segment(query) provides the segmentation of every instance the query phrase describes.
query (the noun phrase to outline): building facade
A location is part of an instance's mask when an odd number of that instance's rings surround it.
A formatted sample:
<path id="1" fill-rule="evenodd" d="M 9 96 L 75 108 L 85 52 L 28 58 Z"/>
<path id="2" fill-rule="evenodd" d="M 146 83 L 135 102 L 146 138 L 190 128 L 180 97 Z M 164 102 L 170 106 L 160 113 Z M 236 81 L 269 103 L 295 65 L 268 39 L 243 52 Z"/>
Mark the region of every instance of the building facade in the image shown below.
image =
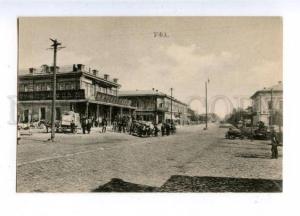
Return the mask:
<path id="1" fill-rule="evenodd" d="M 265 88 L 261 90 L 255 92 L 251 97 L 252 101 L 253 123 L 254 124 L 256 124 L 261 121 L 267 126 L 273 125 L 277 125 L 282 126 L 283 103 L 283 87 L 282 82 L 277 82 L 279 83 L 269 88 Z"/>
<path id="2" fill-rule="evenodd" d="M 180 124 L 186 124 L 189 122 L 188 105 L 166 94 L 153 89 L 151 90 L 123 91 L 119 92 L 119 97 L 130 100 L 132 102 L 132 106 L 136 107 L 136 116 L 138 120 L 152 121 L 158 123 L 160 123 L 164 121 L 173 120 Z"/>
<path id="3" fill-rule="evenodd" d="M 56 120 L 60 120 L 62 113 L 66 111 L 73 111 L 79 113 L 81 117 L 85 116 L 100 121 L 105 117 L 109 124 L 116 115 L 130 115 L 134 114 L 135 107 L 131 106 L 131 101 L 118 97 L 118 92 L 121 86 L 116 78 L 110 79 L 108 74 L 100 75 L 99 71 L 88 69 L 82 64 L 76 64 L 60 68 L 57 66 L 56 103 Z M 51 112 L 53 81 L 53 74 L 54 68 L 43 64 L 40 69 L 30 68 L 28 73 L 18 75 L 18 122 L 25 122 L 23 123 L 42 121 L 51 121 Z"/>

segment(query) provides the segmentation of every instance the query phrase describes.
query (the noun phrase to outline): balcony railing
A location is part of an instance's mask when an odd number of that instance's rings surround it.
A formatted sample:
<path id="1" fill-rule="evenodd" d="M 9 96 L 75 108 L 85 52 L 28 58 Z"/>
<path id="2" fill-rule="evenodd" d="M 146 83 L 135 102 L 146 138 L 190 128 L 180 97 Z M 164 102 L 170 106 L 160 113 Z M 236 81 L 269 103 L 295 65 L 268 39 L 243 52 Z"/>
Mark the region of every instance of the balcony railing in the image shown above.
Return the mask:
<path id="1" fill-rule="evenodd" d="M 30 92 L 19 92 L 18 95 L 18 100 L 20 101 L 39 100 L 51 100 L 53 97 L 52 91 L 32 91 Z M 59 100 L 81 99 L 85 99 L 84 89 L 79 89 L 77 90 L 57 90 L 56 93 L 56 99 Z"/>

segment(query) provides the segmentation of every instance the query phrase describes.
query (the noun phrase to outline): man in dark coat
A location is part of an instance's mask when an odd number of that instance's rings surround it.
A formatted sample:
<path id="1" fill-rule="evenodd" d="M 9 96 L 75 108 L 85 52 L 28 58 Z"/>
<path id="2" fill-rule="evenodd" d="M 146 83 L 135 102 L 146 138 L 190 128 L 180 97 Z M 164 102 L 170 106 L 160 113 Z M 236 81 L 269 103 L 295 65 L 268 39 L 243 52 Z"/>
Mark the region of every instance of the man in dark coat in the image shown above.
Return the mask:
<path id="1" fill-rule="evenodd" d="M 87 124 L 86 123 L 86 119 L 84 116 L 82 119 L 82 125 L 81 123 L 82 127 L 83 134 L 85 134 Z"/>
<path id="2" fill-rule="evenodd" d="M 103 118 L 102 123 L 102 133 L 105 133 L 106 132 L 107 122 L 106 118 Z"/>
<path id="3" fill-rule="evenodd" d="M 170 128 L 170 123 L 166 123 L 166 135 L 169 136 L 170 134 L 171 126 Z"/>
<path id="4" fill-rule="evenodd" d="M 279 143 L 278 139 L 276 135 L 276 133 L 273 127 L 271 130 L 271 145 L 272 159 L 277 159 L 278 157 L 278 149 L 277 147 Z"/>
<path id="5" fill-rule="evenodd" d="M 75 133 L 75 124 L 73 119 L 70 124 L 71 132 L 71 133 Z"/>
<path id="6" fill-rule="evenodd" d="M 163 137 L 165 134 L 166 126 L 165 128 L 165 123 L 163 122 L 161 126 L 161 131 Z"/>
<path id="7" fill-rule="evenodd" d="M 90 134 L 92 125 L 92 121 L 89 117 L 87 120 L 87 125 L 86 126 L 88 134 Z"/>

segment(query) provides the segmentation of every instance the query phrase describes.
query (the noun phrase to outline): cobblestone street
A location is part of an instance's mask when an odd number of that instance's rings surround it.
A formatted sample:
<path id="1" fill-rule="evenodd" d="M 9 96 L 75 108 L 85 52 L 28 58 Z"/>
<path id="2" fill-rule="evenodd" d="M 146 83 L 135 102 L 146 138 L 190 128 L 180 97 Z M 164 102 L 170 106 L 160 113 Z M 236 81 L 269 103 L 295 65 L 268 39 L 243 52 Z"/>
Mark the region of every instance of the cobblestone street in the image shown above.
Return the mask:
<path id="1" fill-rule="evenodd" d="M 30 136 L 22 136 L 17 149 L 17 192 L 88 192 L 108 182 L 113 178 L 118 178 L 128 182 L 156 187 L 161 187 L 172 175 L 226 177 L 282 180 L 282 151 L 279 147 L 279 160 L 270 159 L 271 154 L 269 141 L 231 140 L 224 139 L 224 135 L 227 129 L 220 128 L 212 123 L 207 131 L 203 130 L 203 125 L 179 127 L 176 134 L 166 137 L 159 137 L 141 138 L 119 133 L 109 132 L 102 134 L 94 130 L 90 135 L 76 134 L 56 134 L 56 142 L 47 141 L 50 135 L 45 133 L 34 133 Z"/>

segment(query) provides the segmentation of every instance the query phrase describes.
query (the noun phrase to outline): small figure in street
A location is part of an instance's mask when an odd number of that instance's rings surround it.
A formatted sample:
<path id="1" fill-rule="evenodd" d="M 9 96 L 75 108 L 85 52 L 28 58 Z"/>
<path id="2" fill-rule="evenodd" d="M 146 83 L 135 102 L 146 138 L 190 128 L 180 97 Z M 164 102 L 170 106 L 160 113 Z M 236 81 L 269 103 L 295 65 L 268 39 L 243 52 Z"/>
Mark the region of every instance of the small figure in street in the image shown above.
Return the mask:
<path id="1" fill-rule="evenodd" d="M 161 131 L 163 137 L 165 134 L 166 126 L 165 128 L 165 123 L 163 122 L 161 126 Z"/>
<path id="2" fill-rule="evenodd" d="M 86 125 L 88 134 L 90 134 L 92 125 L 92 121 L 89 117 L 87 120 L 87 124 Z"/>
<path id="3" fill-rule="evenodd" d="M 87 118 L 83 117 L 82 122 L 81 126 L 82 124 L 82 129 L 84 135 L 85 133 L 87 124 L 86 123 L 86 119 Z"/>
<path id="4" fill-rule="evenodd" d="M 112 129 L 115 133 L 117 130 L 117 122 L 116 118 L 113 120 L 112 127 L 113 125 Z"/>
<path id="5" fill-rule="evenodd" d="M 102 133 L 105 133 L 106 132 L 107 122 L 106 118 L 103 118 L 102 123 Z"/>
<path id="6" fill-rule="evenodd" d="M 121 122 L 122 132 L 125 133 L 126 132 L 127 120 L 125 116 L 124 115 Z"/>
<path id="7" fill-rule="evenodd" d="M 171 127 L 170 129 L 170 124 L 168 123 L 166 123 L 166 135 L 169 136 L 170 135 L 170 131 Z"/>
<path id="8" fill-rule="evenodd" d="M 278 139 L 276 135 L 276 133 L 273 127 L 271 130 L 271 145 L 272 159 L 277 159 L 278 157 L 278 149 L 277 147 L 279 143 Z"/>
<path id="9" fill-rule="evenodd" d="M 75 133 L 75 124 L 73 119 L 70 124 L 71 132 L 71 133 Z"/>
<path id="10" fill-rule="evenodd" d="M 154 123 L 154 136 L 157 137 L 158 135 L 159 130 L 156 123 Z"/>

